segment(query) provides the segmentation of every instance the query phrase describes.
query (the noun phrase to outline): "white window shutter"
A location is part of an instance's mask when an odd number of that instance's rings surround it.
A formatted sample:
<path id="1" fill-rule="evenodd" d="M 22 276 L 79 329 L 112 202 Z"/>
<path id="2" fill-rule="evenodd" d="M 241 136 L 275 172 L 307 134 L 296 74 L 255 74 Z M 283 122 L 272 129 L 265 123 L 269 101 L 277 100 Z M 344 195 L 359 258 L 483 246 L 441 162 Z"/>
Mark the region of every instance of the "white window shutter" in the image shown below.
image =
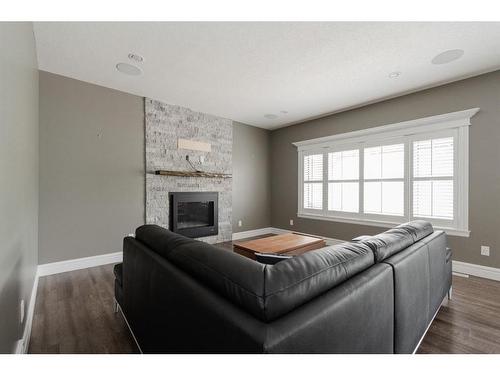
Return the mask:
<path id="1" fill-rule="evenodd" d="M 304 157 L 304 181 L 321 181 L 323 178 L 323 154 L 314 154 L 312 155 L 308 155 Z"/>
<path id="2" fill-rule="evenodd" d="M 413 216 L 419 217 L 452 220 L 454 219 L 454 137 L 441 138 L 430 139 L 413 142 Z"/>
<path id="3" fill-rule="evenodd" d="M 323 154 L 313 154 L 304 156 L 303 165 L 303 209 L 319 210 L 322 210 L 323 206 Z"/>
<path id="4" fill-rule="evenodd" d="M 387 145 L 364 148 L 364 184 L 363 186 L 364 212 L 370 214 L 394 216 L 404 216 L 404 203 L 405 189 L 404 185 L 405 147 L 405 143 L 398 143 Z"/>
<path id="5" fill-rule="evenodd" d="M 351 150 L 332 152 L 328 152 L 328 190 L 327 205 L 329 211 L 347 212 L 351 212 L 355 213 L 359 212 L 359 149 L 353 149 Z"/>

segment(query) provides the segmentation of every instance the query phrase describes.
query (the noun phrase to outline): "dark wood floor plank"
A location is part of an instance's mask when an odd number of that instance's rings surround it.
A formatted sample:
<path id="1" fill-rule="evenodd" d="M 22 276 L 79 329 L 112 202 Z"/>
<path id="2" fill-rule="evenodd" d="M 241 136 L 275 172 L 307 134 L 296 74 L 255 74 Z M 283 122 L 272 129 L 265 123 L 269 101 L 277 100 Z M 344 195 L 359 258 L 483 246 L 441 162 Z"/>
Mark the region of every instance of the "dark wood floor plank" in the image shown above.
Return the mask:
<path id="1" fill-rule="evenodd" d="M 34 353 L 137 353 L 138 349 L 121 314 L 115 314 L 113 307 L 114 287 L 113 264 L 43 277 L 39 281 L 29 352 Z M 500 282 L 473 277 L 467 278 L 453 276 L 453 300 L 445 302 L 428 331 L 417 352 L 422 354 L 445 353 L 500 353 Z M 232 241 L 216 245 L 228 250 L 232 250 Z M 258 236 L 251 239 L 265 237 Z"/>
<path id="2" fill-rule="evenodd" d="M 452 300 L 447 302 L 440 310 L 419 348 L 418 353 L 426 354 L 439 353 L 500 353 L 500 282 L 474 277 L 468 278 L 453 276 L 453 293 Z"/>
<path id="3" fill-rule="evenodd" d="M 121 314 L 114 312 L 114 278 L 112 270 L 113 264 L 49 276 L 40 278 L 32 332 L 29 349 L 29 353 L 138 353 L 138 350 Z"/>

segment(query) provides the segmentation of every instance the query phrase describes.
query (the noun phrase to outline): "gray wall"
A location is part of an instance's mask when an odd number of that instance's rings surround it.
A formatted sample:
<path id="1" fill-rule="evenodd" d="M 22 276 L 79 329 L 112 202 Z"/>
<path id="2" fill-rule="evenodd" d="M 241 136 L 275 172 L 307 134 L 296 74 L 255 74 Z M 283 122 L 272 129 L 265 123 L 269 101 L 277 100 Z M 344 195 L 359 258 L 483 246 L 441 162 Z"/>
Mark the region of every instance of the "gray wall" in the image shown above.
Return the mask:
<path id="1" fill-rule="evenodd" d="M 392 123 L 476 107 L 481 107 L 480 112 L 472 118 L 472 125 L 470 129 L 470 154 L 469 225 L 472 234 L 467 238 L 449 236 L 449 241 L 454 253 L 455 260 L 495 267 L 500 267 L 500 131 L 500 71 L 487 74 L 356 109 L 273 131 L 271 135 L 272 183 L 272 226 L 347 240 L 362 234 L 372 234 L 385 230 L 383 228 L 297 218 L 297 151 L 292 142 L 341 133 Z M 491 257 L 480 256 L 480 245 L 491 245 Z M 296 225 L 290 228 L 289 219 L 294 219 Z"/>
<path id="2" fill-rule="evenodd" d="M 144 223 L 145 209 L 144 109 L 143 98 L 45 72 L 40 72 L 40 209 L 39 264 L 109 253 L 121 250 L 122 237 Z M 270 132 L 265 130 L 238 123 L 233 123 L 233 232 L 269 227 L 271 220 L 270 183 Z M 238 220 L 242 220 L 242 227 L 237 226 Z"/>
<path id="3" fill-rule="evenodd" d="M 271 209 L 270 142 L 270 131 L 235 122 L 233 122 L 233 232 L 238 232 L 271 226 Z M 238 228 L 238 220 L 242 220 L 242 226 Z"/>
<path id="4" fill-rule="evenodd" d="M 121 251 L 123 237 L 144 222 L 144 98 L 40 71 L 40 187 L 39 264 L 47 263 Z"/>
<path id="5" fill-rule="evenodd" d="M 19 315 L 20 300 L 24 299 L 27 308 L 30 299 L 37 262 L 38 214 L 38 76 L 32 23 L 0 23 L 0 43 L 3 52 L 0 58 L 0 236 L 1 240 L 0 251 L 0 353 L 9 353 L 14 351 L 17 340 L 22 337 L 24 326 L 20 324 Z"/>

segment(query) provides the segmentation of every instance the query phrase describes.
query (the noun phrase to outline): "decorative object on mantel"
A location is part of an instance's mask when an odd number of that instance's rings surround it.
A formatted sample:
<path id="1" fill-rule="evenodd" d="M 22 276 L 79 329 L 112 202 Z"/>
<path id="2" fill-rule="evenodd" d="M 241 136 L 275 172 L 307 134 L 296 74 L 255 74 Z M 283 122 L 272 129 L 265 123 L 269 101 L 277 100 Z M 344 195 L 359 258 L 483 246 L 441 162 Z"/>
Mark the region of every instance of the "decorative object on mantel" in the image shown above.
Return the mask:
<path id="1" fill-rule="evenodd" d="M 178 149 L 185 149 L 189 150 L 207 152 L 211 152 L 211 144 L 206 142 L 193 141 L 193 140 L 179 138 L 178 141 Z"/>
<path id="2" fill-rule="evenodd" d="M 232 178 L 232 174 L 217 173 L 197 171 L 177 171 L 161 170 L 157 170 L 153 173 L 156 175 L 168 176 L 189 177 L 194 177 L 215 178 Z"/>
<path id="3" fill-rule="evenodd" d="M 185 155 L 187 156 L 185 157 L 187 162 L 191 168 L 192 168 L 194 172 L 202 172 L 202 171 L 196 168 L 192 163 L 189 158 L 189 155 Z"/>

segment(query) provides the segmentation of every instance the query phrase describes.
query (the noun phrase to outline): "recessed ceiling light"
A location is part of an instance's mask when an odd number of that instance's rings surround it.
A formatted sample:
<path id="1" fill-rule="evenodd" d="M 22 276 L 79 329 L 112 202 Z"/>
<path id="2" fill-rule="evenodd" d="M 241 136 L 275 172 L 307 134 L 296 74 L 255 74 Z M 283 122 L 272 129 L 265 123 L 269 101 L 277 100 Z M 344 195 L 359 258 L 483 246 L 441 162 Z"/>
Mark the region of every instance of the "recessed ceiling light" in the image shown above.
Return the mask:
<path id="1" fill-rule="evenodd" d="M 458 49 L 454 49 L 452 50 L 448 50 L 441 53 L 434 57 L 431 62 L 436 65 L 445 64 L 446 64 L 459 59 L 460 58 L 464 55 L 464 50 Z"/>
<path id="2" fill-rule="evenodd" d="M 396 78 L 400 76 L 401 74 L 401 72 L 397 71 L 393 71 L 395 72 L 391 72 L 388 76 L 390 78 Z"/>
<path id="3" fill-rule="evenodd" d="M 273 120 L 271 119 L 276 119 L 278 116 L 274 114 L 267 114 L 263 116 L 267 119 Z"/>
<path id="4" fill-rule="evenodd" d="M 116 69 L 122 73 L 129 75 L 133 75 L 136 76 L 141 74 L 142 72 L 143 71 L 139 68 L 135 66 L 125 63 L 119 63 L 116 65 Z"/>
<path id="5" fill-rule="evenodd" d="M 132 53 L 129 53 L 128 56 L 128 58 L 136 62 L 140 63 L 144 61 L 144 58 L 140 55 Z"/>

